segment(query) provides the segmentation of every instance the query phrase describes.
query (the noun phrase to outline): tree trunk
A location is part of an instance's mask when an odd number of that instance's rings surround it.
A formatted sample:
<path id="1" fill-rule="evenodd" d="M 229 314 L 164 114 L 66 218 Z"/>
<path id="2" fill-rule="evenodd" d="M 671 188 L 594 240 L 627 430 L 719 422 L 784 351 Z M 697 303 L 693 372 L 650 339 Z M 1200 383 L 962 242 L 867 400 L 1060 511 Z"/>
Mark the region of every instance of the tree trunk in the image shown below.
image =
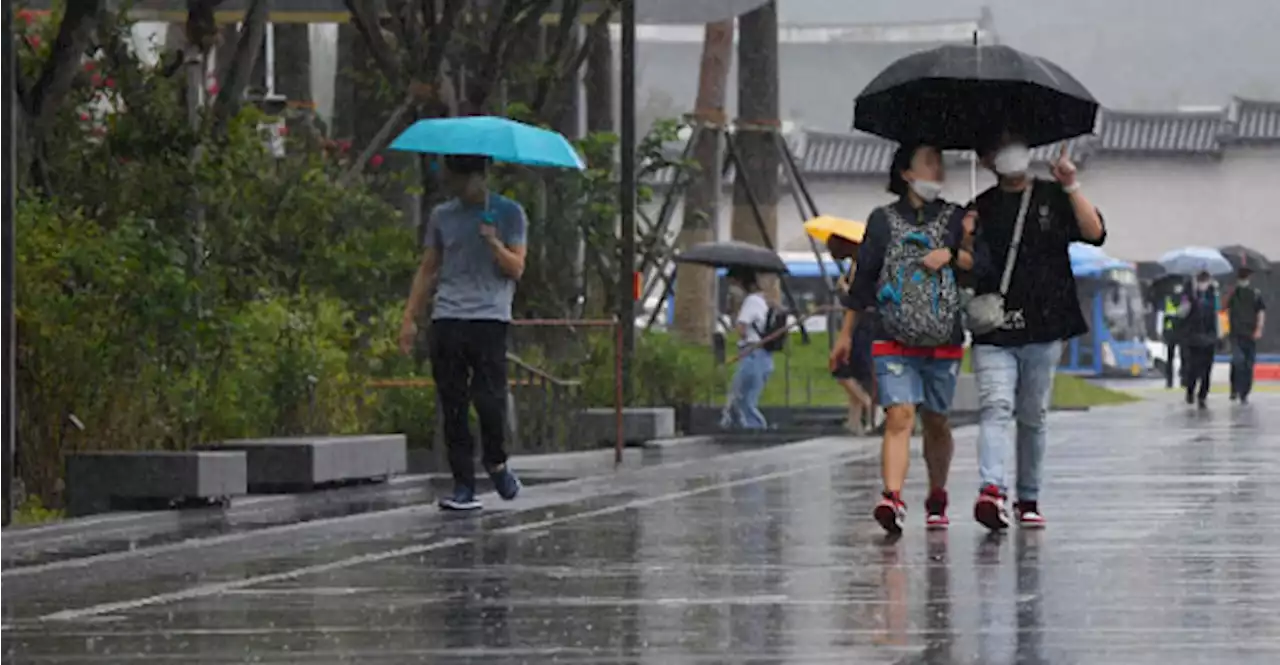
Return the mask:
<path id="1" fill-rule="evenodd" d="M 691 153 L 699 166 L 693 171 L 685 196 L 682 225 L 678 240 L 681 248 L 714 239 L 719 216 L 719 204 L 722 185 L 720 172 L 723 150 L 723 124 L 728 70 L 731 62 L 734 31 L 734 20 L 707 24 L 700 68 L 695 117 L 710 125 L 697 132 L 698 140 Z M 685 264 L 679 270 L 675 291 L 674 331 L 691 342 L 705 343 L 711 340 L 715 315 L 714 307 L 715 275 L 713 269 Z"/>
<path id="2" fill-rule="evenodd" d="M 591 45 L 587 58 L 585 79 L 586 133 L 615 133 L 615 69 L 613 44 L 607 25 L 592 28 Z M 611 280 L 603 279 L 605 273 L 613 273 L 612 266 L 605 267 L 598 257 L 589 256 L 600 248 L 582 245 L 580 251 L 584 283 L 583 287 L 587 316 L 605 316 L 616 310 L 615 298 L 616 284 Z M 591 163 L 592 168 L 612 168 L 612 163 Z M 612 263 L 616 257 L 609 255 L 608 261 Z"/>
<path id="3" fill-rule="evenodd" d="M 739 18 L 740 34 L 738 48 L 738 128 L 734 136 L 745 171 L 734 176 L 745 177 L 753 187 L 760 205 L 766 233 L 770 242 L 777 243 L 777 204 L 779 197 L 779 155 L 772 135 L 779 123 L 778 72 L 778 37 L 776 0 L 771 1 Z M 732 233 L 733 239 L 759 245 L 767 245 L 748 198 L 739 184 L 735 182 Z"/>
<path id="4" fill-rule="evenodd" d="M 587 61 L 585 88 L 588 132 L 615 132 L 614 67 L 612 42 L 607 25 L 596 29 Z"/>
<path id="5" fill-rule="evenodd" d="M 302 23 L 279 23 L 274 25 L 275 69 L 275 85 L 277 93 L 286 96 L 290 101 L 307 102 L 314 101 L 311 85 L 311 57 L 308 24 Z"/>

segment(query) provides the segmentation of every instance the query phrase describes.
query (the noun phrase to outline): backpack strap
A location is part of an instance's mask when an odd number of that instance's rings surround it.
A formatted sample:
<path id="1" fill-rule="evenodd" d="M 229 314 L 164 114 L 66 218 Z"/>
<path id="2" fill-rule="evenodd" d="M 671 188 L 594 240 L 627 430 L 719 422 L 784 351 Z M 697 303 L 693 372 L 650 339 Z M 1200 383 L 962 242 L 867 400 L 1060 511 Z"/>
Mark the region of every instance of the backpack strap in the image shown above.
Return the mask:
<path id="1" fill-rule="evenodd" d="M 1017 258 L 1025 224 L 1025 220 L 1030 204 L 1035 183 L 1033 178 L 1027 185 L 1023 192 L 1009 249 L 1007 253 L 1005 265 L 1000 284 L 999 292 L 1001 296 L 1007 295 Z"/>

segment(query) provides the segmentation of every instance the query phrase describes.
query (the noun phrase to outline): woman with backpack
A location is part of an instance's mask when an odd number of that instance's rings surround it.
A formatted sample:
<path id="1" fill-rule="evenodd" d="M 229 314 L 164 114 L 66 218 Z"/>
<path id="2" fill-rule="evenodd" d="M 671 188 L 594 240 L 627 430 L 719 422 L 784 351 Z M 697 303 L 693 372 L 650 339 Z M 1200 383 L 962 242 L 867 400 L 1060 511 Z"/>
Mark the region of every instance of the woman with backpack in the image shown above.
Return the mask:
<path id="1" fill-rule="evenodd" d="M 887 189 L 899 199 L 870 213 L 853 280 L 844 302 L 847 309 L 842 329 L 829 358 L 833 369 L 849 360 L 856 321 L 873 308 L 877 313 L 876 333 L 872 351 L 879 402 L 886 410 L 882 454 L 883 494 L 872 512 L 875 519 L 891 536 L 901 533 L 907 508 L 901 494 L 909 466 L 909 446 L 918 408 L 924 428 L 924 455 L 931 487 L 925 503 L 927 528 L 940 529 L 948 527 L 946 487 L 953 449 L 948 413 L 963 352 L 960 295 L 956 282 L 956 270 L 980 271 L 986 262 L 981 242 L 966 250 L 966 209 L 940 199 L 945 176 L 940 149 L 926 145 L 902 145 L 894 155 Z"/>
<path id="2" fill-rule="evenodd" d="M 768 423 L 759 408 L 761 395 L 774 368 L 771 351 L 763 341 L 773 329 L 772 309 L 765 298 L 756 273 L 745 268 L 731 268 L 727 276 L 730 287 L 742 301 L 735 319 L 739 355 L 731 385 L 731 392 L 724 411 L 721 424 L 723 428 L 765 429 Z"/>

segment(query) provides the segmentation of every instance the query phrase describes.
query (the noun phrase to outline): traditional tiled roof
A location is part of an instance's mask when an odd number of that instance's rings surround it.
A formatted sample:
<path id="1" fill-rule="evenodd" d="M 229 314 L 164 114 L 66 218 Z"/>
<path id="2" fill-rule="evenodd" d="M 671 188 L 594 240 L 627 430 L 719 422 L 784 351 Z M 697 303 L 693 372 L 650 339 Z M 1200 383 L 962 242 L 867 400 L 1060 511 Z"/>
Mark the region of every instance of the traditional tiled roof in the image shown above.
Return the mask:
<path id="1" fill-rule="evenodd" d="M 1097 146 L 1098 150 L 1105 153 L 1156 154 L 1196 154 L 1217 155 L 1222 147 L 1220 137 L 1223 131 L 1225 117 L 1222 109 L 1202 111 L 1150 112 L 1103 111 Z"/>
<path id="2" fill-rule="evenodd" d="M 1280 141 L 1280 102 L 1251 100 L 1235 98 L 1228 110 L 1228 124 L 1226 137 L 1232 140 L 1248 142 L 1269 142 Z"/>
<path id="3" fill-rule="evenodd" d="M 1280 142 L 1280 102 L 1235 99 L 1229 108 L 1190 109 L 1168 112 L 1143 112 L 1103 110 L 1098 134 L 1074 138 L 1066 141 L 1071 159 L 1083 163 L 1093 154 L 1145 156 L 1216 156 L 1221 154 L 1225 142 Z M 799 130 L 790 133 L 788 140 L 796 154 L 799 167 L 805 176 L 817 177 L 832 176 L 840 177 L 881 176 L 889 170 L 896 143 L 865 133 L 839 133 Z M 1044 164 L 1058 157 L 1061 144 L 1052 144 L 1032 149 L 1033 162 Z M 968 152 L 948 151 L 947 161 L 968 161 Z M 670 174 L 657 179 L 654 184 L 670 184 Z"/>
<path id="4" fill-rule="evenodd" d="M 805 132 L 805 138 L 798 158 L 801 171 L 807 175 L 838 175 L 883 174 L 888 171 L 897 145 L 892 142 L 862 133 L 844 134 L 817 132 Z"/>
<path id="5" fill-rule="evenodd" d="M 807 175 L 884 175 L 890 167 L 897 143 L 862 133 L 838 134 L 806 132 L 804 155 L 800 158 L 802 171 Z M 1058 157 L 1062 144 L 1052 144 L 1038 147 L 1032 150 L 1033 163 L 1046 163 Z M 1073 159 L 1082 159 L 1094 137 L 1087 136 L 1070 139 L 1067 143 L 1069 154 Z M 967 161 L 970 157 L 968 151 L 948 151 L 948 160 Z"/>

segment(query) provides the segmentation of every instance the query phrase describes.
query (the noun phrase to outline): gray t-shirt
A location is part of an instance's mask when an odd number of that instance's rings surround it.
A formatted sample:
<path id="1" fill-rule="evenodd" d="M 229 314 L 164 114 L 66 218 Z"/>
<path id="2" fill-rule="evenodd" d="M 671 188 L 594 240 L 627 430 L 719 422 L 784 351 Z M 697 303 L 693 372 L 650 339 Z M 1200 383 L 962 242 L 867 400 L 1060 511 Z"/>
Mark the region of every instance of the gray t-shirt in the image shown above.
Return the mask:
<path id="1" fill-rule="evenodd" d="M 466 204 L 456 198 L 441 204 L 432 211 L 424 243 L 427 248 L 437 248 L 440 256 L 433 319 L 489 320 L 510 321 L 516 282 L 502 273 L 491 248 L 480 234 L 480 226 L 488 218 L 496 227 L 498 237 L 508 246 L 525 245 L 527 221 L 524 211 L 518 203 L 501 195 L 491 193 L 485 207 Z"/>

